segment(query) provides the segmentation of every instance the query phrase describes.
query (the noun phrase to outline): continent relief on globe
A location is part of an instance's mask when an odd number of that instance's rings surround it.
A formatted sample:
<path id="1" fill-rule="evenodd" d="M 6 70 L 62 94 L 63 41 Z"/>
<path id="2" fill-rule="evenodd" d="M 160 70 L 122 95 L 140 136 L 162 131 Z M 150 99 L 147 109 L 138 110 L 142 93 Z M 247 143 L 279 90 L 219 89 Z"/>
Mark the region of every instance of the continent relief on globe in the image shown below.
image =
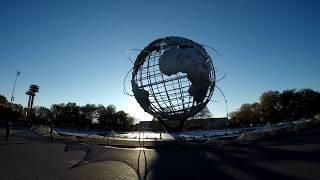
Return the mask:
<path id="1" fill-rule="evenodd" d="M 139 88 L 137 83 L 132 80 L 131 82 L 132 84 L 132 89 L 135 95 L 136 99 L 141 106 L 146 112 L 150 112 L 150 109 L 149 108 L 151 103 L 149 99 L 149 92 L 143 89 Z"/>
<path id="2" fill-rule="evenodd" d="M 191 97 L 192 95 L 194 99 L 197 103 L 202 103 L 207 93 L 208 89 L 212 83 L 210 79 L 210 64 L 207 60 L 207 57 L 203 56 L 207 52 L 203 52 L 204 50 L 200 48 L 194 47 L 179 48 L 177 47 L 170 47 L 160 56 L 159 61 L 159 67 L 161 72 L 166 75 L 170 76 L 179 72 L 187 74 L 187 78 L 192 83 L 188 91 Z"/>

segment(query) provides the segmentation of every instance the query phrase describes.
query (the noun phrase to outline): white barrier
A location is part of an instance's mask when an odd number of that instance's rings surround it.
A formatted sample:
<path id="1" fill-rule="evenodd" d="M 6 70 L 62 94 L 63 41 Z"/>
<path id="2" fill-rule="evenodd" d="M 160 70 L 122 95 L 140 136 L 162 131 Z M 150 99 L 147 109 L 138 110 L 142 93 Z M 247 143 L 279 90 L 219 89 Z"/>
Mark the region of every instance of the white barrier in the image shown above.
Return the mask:
<path id="1" fill-rule="evenodd" d="M 288 123 L 282 123 L 271 125 L 273 124 L 268 123 L 261 129 L 257 129 L 252 131 L 246 132 L 248 131 L 244 131 L 236 138 L 232 141 L 239 143 L 245 143 L 262 139 L 274 136 L 278 134 L 293 133 L 299 131 L 315 125 L 320 124 L 320 120 L 314 119 L 308 119 L 310 120 L 296 121 Z"/>

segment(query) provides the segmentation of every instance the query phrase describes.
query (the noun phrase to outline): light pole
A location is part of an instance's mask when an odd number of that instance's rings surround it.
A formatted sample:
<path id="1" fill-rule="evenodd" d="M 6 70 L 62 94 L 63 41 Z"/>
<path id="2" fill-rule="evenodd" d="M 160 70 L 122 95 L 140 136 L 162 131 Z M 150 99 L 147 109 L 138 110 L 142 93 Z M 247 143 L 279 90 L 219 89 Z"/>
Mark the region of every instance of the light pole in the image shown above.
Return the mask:
<path id="1" fill-rule="evenodd" d="M 228 109 L 227 99 L 225 100 L 226 110 L 226 117 L 229 118 L 229 114 Z"/>
<path id="2" fill-rule="evenodd" d="M 10 107 L 11 111 L 13 111 L 13 107 L 14 95 L 15 88 L 17 79 L 20 74 L 20 71 L 17 71 L 16 76 L 14 83 L 13 89 L 10 102 Z M 6 124 L 6 140 L 10 139 L 9 138 L 11 128 L 12 124 L 10 123 L 12 123 L 10 119 L 11 118 L 7 119 Z"/>
<path id="3" fill-rule="evenodd" d="M 16 76 L 14 83 L 12 94 L 11 99 L 10 103 L 11 101 L 11 105 L 13 103 L 15 96 L 14 98 L 14 94 L 16 83 L 18 76 L 20 76 L 20 71 L 17 71 Z"/>

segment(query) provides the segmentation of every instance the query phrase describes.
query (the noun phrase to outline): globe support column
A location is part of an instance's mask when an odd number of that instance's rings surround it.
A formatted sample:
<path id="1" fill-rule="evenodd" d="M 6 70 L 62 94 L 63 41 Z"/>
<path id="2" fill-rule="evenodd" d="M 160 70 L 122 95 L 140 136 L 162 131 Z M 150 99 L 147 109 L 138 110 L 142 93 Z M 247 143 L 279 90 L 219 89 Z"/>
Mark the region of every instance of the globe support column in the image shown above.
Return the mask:
<path id="1" fill-rule="evenodd" d="M 181 120 L 179 120 L 179 122 L 178 126 L 174 127 L 169 126 L 160 118 L 158 118 L 158 119 L 160 123 L 164 128 L 167 132 L 181 132 L 183 130 L 184 124 L 186 120 L 187 119 Z"/>

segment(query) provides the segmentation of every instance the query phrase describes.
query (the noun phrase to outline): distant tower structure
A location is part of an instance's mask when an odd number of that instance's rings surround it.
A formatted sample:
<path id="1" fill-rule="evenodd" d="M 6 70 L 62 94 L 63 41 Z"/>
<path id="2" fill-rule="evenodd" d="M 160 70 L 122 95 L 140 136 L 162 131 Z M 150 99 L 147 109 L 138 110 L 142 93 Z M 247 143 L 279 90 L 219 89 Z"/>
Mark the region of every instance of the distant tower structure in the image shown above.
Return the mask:
<path id="1" fill-rule="evenodd" d="M 27 90 L 26 95 L 30 96 L 29 97 L 28 104 L 27 112 L 26 110 L 27 120 L 29 120 L 30 121 L 32 117 L 33 111 L 33 106 L 34 98 L 37 92 L 39 92 L 39 86 L 37 85 L 31 84 L 28 91 Z"/>

